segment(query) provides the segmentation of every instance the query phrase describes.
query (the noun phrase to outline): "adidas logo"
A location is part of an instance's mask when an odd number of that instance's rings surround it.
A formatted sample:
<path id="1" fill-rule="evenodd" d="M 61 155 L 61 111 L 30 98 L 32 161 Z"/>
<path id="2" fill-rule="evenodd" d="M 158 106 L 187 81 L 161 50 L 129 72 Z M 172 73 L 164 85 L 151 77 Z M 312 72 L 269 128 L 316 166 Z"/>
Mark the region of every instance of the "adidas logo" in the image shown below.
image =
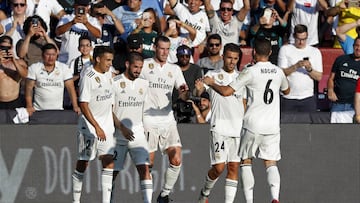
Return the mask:
<path id="1" fill-rule="evenodd" d="M 344 63 L 343 65 L 344 67 L 348 67 L 348 63 Z"/>

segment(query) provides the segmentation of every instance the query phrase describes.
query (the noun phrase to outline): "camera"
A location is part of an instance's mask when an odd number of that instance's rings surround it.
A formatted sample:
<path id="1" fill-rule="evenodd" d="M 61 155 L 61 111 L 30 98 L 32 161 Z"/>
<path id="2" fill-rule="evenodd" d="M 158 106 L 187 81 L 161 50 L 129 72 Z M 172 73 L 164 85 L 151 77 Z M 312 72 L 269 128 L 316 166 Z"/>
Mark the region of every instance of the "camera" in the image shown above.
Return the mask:
<path id="1" fill-rule="evenodd" d="M 33 26 L 37 27 L 39 22 L 39 19 L 37 18 L 32 18 L 31 22 Z"/>
<path id="2" fill-rule="evenodd" d="M 9 49 L 12 47 L 6 46 L 0 46 L 0 50 L 5 51 L 7 56 L 3 58 L 8 59 L 12 57 L 8 57 L 9 53 Z"/>
<path id="3" fill-rule="evenodd" d="M 179 99 L 175 102 L 174 107 L 174 109 L 175 117 L 178 123 L 190 123 L 191 121 L 191 117 L 195 115 L 194 108 L 193 110 L 192 103 L 190 102 L 184 101 L 180 99 Z"/>
<path id="4" fill-rule="evenodd" d="M 77 12 L 77 14 L 84 15 L 85 13 L 85 8 L 83 7 L 78 7 Z"/>
<path id="5" fill-rule="evenodd" d="M 303 60 L 309 60 L 309 57 L 304 57 Z"/>

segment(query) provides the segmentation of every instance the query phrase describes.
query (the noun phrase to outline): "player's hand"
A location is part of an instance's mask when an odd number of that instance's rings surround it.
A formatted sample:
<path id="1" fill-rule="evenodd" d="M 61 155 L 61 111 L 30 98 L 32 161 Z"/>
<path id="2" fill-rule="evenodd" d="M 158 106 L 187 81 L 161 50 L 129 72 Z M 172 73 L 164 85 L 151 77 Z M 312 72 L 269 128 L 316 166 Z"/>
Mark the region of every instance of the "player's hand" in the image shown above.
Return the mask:
<path id="1" fill-rule="evenodd" d="M 215 79 L 213 77 L 205 76 L 202 80 L 204 84 L 208 85 L 209 86 L 210 86 L 215 83 Z"/>
<path id="2" fill-rule="evenodd" d="M 98 127 L 96 129 L 95 127 L 96 134 L 98 138 L 99 141 L 106 141 L 106 136 L 103 130 L 101 129 L 103 128 Z"/>
<path id="3" fill-rule="evenodd" d="M 123 126 L 120 130 L 122 134 L 127 140 L 132 141 L 133 141 L 135 137 L 134 136 L 133 132 L 131 130 L 124 126 L 124 128 Z"/>
<path id="4" fill-rule="evenodd" d="M 188 84 L 184 84 L 180 86 L 179 89 L 180 92 L 184 92 L 189 90 L 188 86 L 186 85 Z"/>

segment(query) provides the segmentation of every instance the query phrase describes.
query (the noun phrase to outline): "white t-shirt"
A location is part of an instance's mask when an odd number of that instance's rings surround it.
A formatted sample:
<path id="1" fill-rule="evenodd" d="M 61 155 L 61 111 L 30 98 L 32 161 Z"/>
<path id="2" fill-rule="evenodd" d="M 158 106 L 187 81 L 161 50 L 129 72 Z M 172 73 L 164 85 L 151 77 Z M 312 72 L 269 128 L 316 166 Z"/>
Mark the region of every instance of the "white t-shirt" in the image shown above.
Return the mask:
<path id="1" fill-rule="evenodd" d="M 234 82 L 229 85 L 235 90 L 237 90 L 245 86 L 247 90 L 247 107 L 244 118 L 243 127 L 255 133 L 264 134 L 275 134 L 280 132 L 280 90 L 285 91 L 289 86 L 288 82 L 284 73 L 280 68 L 268 62 L 259 62 L 252 66 L 248 67 L 243 70 Z"/>
<path id="2" fill-rule="evenodd" d="M 242 126 L 244 111 L 244 107 L 243 100 L 246 96 L 245 88 L 240 89 L 240 90 L 235 92 L 233 95 L 224 97 L 219 94 L 211 88 L 206 87 L 208 92 L 209 92 L 211 104 L 211 128 L 210 130 L 215 132 L 224 136 L 235 137 L 240 137 L 240 134 Z M 215 80 L 216 84 L 224 86 L 228 85 L 232 82 L 236 80 L 236 78 L 239 74 L 239 72 L 235 71 L 231 73 L 226 72 L 222 68 L 220 69 L 207 72 L 206 76 L 213 77 Z"/>
<path id="3" fill-rule="evenodd" d="M 132 130 L 136 134 L 135 132 L 144 132 L 143 123 L 143 119 L 144 103 L 147 97 L 149 86 L 149 82 L 141 78 L 138 78 L 133 81 L 126 78 L 124 74 L 120 74 L 113 78 L 113 86 L 115 94 L 115 99 L 114 112 L 116 116 L 127 128 Z"/>
<path id="4" fill-rule="evenodd" d="M 290 29 L 291 33 L 289 37 L 290 43 L 294 43 L 294 29 L 295 25 L 300 24 L 306 25 L 308 29 L 308 35 L 307 44 L 310 45 L 315 45 L 319 43 L 318 36 L 318 26 L 319 6 L 318 0 L 295 0 L 294 7 L 292 14 L 291 21 L 291 27 Z"/>
<path id="5" fill-rule="evenodd" d="M 27 0 L 27 5 L 26 16 L 30 16 L 37 15 L 41 17 L 45 22 L 45 23 L 47 26 L 48 34 L 50 31 L 50 17 L 53 13 L 53 15 L 56 15 L 61 11 L 65 9 L 59 4 L 60 3 L 56 0 L 39 0 L 38 6 L 37 6 L 35 10 L 35 0 Z"/>
<path id="6" fill-rule="evenodd" d="M 122 23 L 125 31 L 120 37 L 126 42 L 127 38 L 137 26 L 135 19 L 140 19 L 142 15 L 143 11 L 141 8 L 140 10 L 135 12 L 130 10 L 128 6 L 120 6 L 118 7 L 112 11 L 118 20 L 119 19 Z"/>
<path id="7" fill-rule="evenodd" d="M 243 22 L 239 21 L 237 17 L 235 16 L 230 17 L 232 18 L 230 22 L 226 24 L 224 24 L 220 17 L 215 13 L 213 17 L 209 19 L 212 34 L 218 34 L 221 36 L 222 42 L 222 47 L 223 47 L 228 43 L 232 43 L 239 44 L 239 33 L 240 33 Z"/>
<path id="8" fill-rule="evenodd" d="M 23 25 L 17 25 L 16 29 L 10 37 L 13 39 L 12 45 L 13 43 L 13 51 L 16 57 L 17 58 L 18 58 L 17 53 L 15 48 L 17 43 L 20 39 L 24 39 L 25 38 L 25 34 L 23 31 Z M 2 34 L 4 34 L 10 30 L 12 28 L 14 20 L 13 16 L 10 17 L 1 21 L 1 26 L 3 27 L 4 31 Z M 25 19 L 25 16 L 24 17 Z"/>
<path id="9" fill-rule="evenodd" d="M 296 63 L 300 60 L 303 60 L 304 57 L 309 57 L 309 60 L 312 65 L 312 69 L 319 72 L 323 72 L 322 56 L 320 51 L 316 48 L 311 46 L 307 46 L 303 49 L 297 49 L 293 44 L 289 44 L 281 47 L 278 56 L 278 66 L 285 69 Z M 302 99 L 310 97 L 314 95 L 314 80 L 310 77 L 308 72 L 306 70 L 304 66 L 303 68 L 299 68 L 294 72 L 287 76 L 291 89 L 290 94 L 284 96 L 285 98 L 290 99 Z"/>
<path id="10" fill-rule="evenodd" d="M 28 73 L 27 78 L 28 79 L 36 81 L 34 92 L 33 107 L 34 105 L 35 110 L 63 110 L 64 81 L 72 79 L 72 74 L 67 67 L 67 65 L 59 62 L 55 62 L 55 67 L 53 71 L 48 73 L 45 69 L 43 62 L 33 63 L 28 69 Z"/>
<path id="11" fill-rule="evenodd" d="M 114 127 L 112 113 L 112 106 L 114 103 L 114 94 L 112 84 L 112 76 L 110 71 L 104 73 L 100 73 L 95 70 L 92 67 L 84 76 L 80 82 L 80 91 L 79 102 L 87 102 L 90 110 L 93 116 L 97 122 L 105 132 L 106 135 L 113 135 L 114 131 Z M 85 120 L 89 128 L 91 133 L 96 136 L 95 128 L 89 123 L 83 114 L 80 119 Z"/>
<path id="12" fill-rule="evenodd" d="M 176 38 L 168 37 L 170 41 L 170 46 L 169 53 L 167 61 L 170 63 L 176 63 L 178 60 L 176 55 L 177 53 L 177 48 L 182 45 L 187 45 L 188 47 L 192 47 L 192 43 L 191 42 L 188 38 L 179 36 L 179 37 Z M 190 62 L 193 63 L 193 57 L 191 56 Z"/>
<path id="13" fill-rule="evenodd" d="M 206 32 L 210 32 L 210 27 L 208 18 L 204 10 L 200 10 L 199 12 L 195 13 L 190 13 L 190 12 L 187 7 L 180 3 L 177 3 L 173 9 L 176 14 L 179 18 L 182 21 L 196 29 L 196 36 L 193 42 L 193 46 L 197 46 L 205 40 L 206 36 Z M 185 29 L 181 29 L 181 33 L 183 34 L 187 34 L 188 33 Z"/>
<path id="14" fill-rule="evenodd" d="M 61 35 L 60 34 L 61 40 L 61 45 L 60 52 L 58 60 L 63 63 L 70 64 L 71 60 L 81 55 L 81 54 L 78 50 L 79 38 L 83 35 L 89 35 L 93 42 L 95 42 L 96 38 L 90 33 L 85 25 L 81 23 L 76 23 L 67 31 Z M 58 27 L 72 21 L 75 16 L 75 14 L 70 14 L 63 16 L 60 20 L 57 26 Z M 97 19 L 87 14 L 87 18 L 90 24 L 96 28 L 101 32 L 101 27 Z"/>
<path id="15" fill-rule="evenodd" d="M 148 98 L 145 103 L 144 110 L 144 125 L 146 126 L 165 127 L 172 123 L 176 123 L 173 113 L 172 108 L 172 93 L 174 88 L 179 89 L 182 85 L 186 84 L 183 74 L 179 66 L 174 64 L 166 63 L 161 67 L 153 58 L 149 58 L 144 61 L 143 68 L 141 72 L 141 78 L 145 79 L 149 81 L 149 91 Z"/>

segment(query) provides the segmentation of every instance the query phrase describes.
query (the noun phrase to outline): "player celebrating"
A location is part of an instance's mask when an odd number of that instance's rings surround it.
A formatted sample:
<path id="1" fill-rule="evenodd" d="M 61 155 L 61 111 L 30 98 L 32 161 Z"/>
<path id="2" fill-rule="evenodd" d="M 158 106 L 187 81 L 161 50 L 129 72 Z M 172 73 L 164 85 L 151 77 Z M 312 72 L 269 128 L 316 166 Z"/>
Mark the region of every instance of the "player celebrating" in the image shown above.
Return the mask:
<path id="1" fill-rule="evenodd" d="M 211 190 L 214 186 L 219 177 L 227 164 L 227 173 L 225 187 L 225 202 L 229 203 L 234 201 L 237 190 L 238 178 L 238 171 L 240 163 L 240 157 L 238 153 L 240 144 L 240 134 L 242 126 L 245 104 L 246 100 L 244 99 L 246 95 L 245 88 L 243 88 L 239 91 L 235 92 L 232 97 L 223 97 L 211 88 L 207 90 L 209 92 L 212 103 L 211 109 L 212 115 L 211 117 L 210 156 L 212 167 L 208 172 L 205 183 L 200 193 L 199 203 L 205 203 L 207 200 Z M 240 48 L 236 44 L 230 43 L 225 45 L 224 50 L 223 61 L 224 65 L 222 69 L 210 71 L 205 75 L 213 78 L 217 84 L 227 85 L 234 81 L 239 74 L 239 73 L 236 69 L 238 62 L 241 58 L 242 54 Z M 196 81 L 197 90 L 201 90 L 197 94 L 199 95 L 204 88 L 200 88 L 202 83 L 200 79 Z"/>
<path id="2" fill-rule="evenodd" d="M 139 173 L 141 189 L 144 203 L 151 203 L 153 188 L 151 177 L 149 170 L 149 156 L 147 140 L 144 133 L 143 120 L 143 109 L 147 94 L 149 85 L 149 82 L 143 79 L 138 78 L 143 66 L 143 58 L 141 54 L 136 52 L 130 52 L 128 60 L 125 64 L 126 66 L 126 71 L 122 74 L 115 77 L 113 85 L 115 93 L 115 98 L 114 113 L 121 123 L 127 128 L 131 130 L 134 134 L 133 136 L 127 138 L 117 130 L 115 132 L 116 145 L 114 158 L 115 166 L 114 180 L 119 170 L 123 169 L 128 151 Z"/>
<path id="3" fill-rule="evenodd" d="M 169 194 L 177 180 L 181 167 L 181 143 L 172 109 L 172 92 L 174 88 L 179 89 L 179 97 L 185 101 L 188 90 L 185 80 L 180 67 L 174 64 L 167 63 L 167 58 L 169 53 L 170 41 L 166 36 L 158 36 L 155 40 L 154 44 L 155 50 L 155 57 L 144 60 L 144 67 L 141 73 L 141 77 L 149 81 L 149 91 L 148 98 L 145 102 L 144 111 L 144 125 L 146 134 L 148 137 L 150 156 L 150 165 L 152 166 L 154 162 L 155 154 L 158 144 L 160 149 L 163 153 L 167 153 L 169 160 L 169 166 L 166 171 L 164 185 L 160 194 L 157 199 L 157 202 L 161 203 L 165 203 L 169 202 Z"/>
<path id="4" fill-rule="evenodd" d="M 236 91 L 246 86 L 248 95 L 248 105 L 244 117 L 242 136 L 240 146 L 240 151 L 241 161 L 240 170 L 243 183 L 243 189 L 245 197 L 247 203 L 253 203 L 253 196 L 254 178 L 251 165 L 253 157 L 256 157 L 256 153 L 259 149 L 258 157 L 264 160 L 267 174 L 267 178 L 272 198 L 272 203 L 279 203 L 280 177 L 276 162 L 281 159 L 280 150 L 280 110 L 279 93 L 281 89 L 283 94 L 288 94 L 290 90 L 288 82 L 282 70 L 278 67 L 269 63 L 268 58 L 271 53 L 271 45 L 269 41 L 265 40 L 255 40 L 254 57 L 255 65 L 245 68 L 240 74 L 235 81 L 227 86 L 219 86 L 212 77 L 205 77 L 203 82 L 211 87 L 216 91 L 225 96 L 230 96 Z"/>

